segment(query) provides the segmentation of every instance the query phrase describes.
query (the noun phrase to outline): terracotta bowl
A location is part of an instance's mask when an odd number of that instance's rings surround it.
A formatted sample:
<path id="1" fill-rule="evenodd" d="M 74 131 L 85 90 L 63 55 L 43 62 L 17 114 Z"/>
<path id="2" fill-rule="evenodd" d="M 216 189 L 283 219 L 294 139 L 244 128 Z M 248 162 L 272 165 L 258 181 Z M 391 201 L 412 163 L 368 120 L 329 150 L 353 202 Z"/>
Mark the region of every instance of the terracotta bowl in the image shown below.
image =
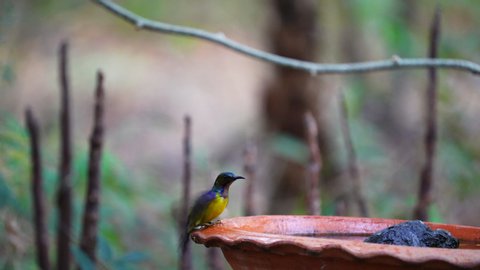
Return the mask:
<path id="1" fill-rule="evenodd" d="M 390 219 L 318 216 L 252 216 L 226 219 L 219 224 L 192 233 L 193 240 L 208 247 L 220 247 L 226 259 L 233 269 L 414 269 L 456 269 L 460 268 L 475 269 L 480 269 L 480 227 L 473 227 L 457 225 L 426 223 L 433 229 L 441 228 L 449 231 L 460 240 L 460 249 L 425 248 L 363 243 L 363 239 L 374 232 L 404 221 Z"/>

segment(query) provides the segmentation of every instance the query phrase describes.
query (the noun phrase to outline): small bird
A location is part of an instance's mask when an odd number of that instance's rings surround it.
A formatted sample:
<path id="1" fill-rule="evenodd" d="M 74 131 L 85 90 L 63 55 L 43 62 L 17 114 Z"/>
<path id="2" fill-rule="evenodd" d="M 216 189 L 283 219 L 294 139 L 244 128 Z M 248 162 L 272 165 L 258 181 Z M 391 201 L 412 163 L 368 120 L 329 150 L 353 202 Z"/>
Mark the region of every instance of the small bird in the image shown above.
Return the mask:
<path id="1" fill-rule="evenodd" d="M 183 251 L 186 247 L 190 233 L 196 229 L 208 225 L 211 221 L 217 217 L 223 212 L 227 205 L 229 200 L 228 195 L 230 185 L 235 181 L 239 179 L 246 179 L 243 177 L 230 172 L 224 172 L 218 175 L 212 188 L 208 191 L 202 193 L 195 201 L 189 213 L 184 234 L 182 236 L 181 243 Z"/>

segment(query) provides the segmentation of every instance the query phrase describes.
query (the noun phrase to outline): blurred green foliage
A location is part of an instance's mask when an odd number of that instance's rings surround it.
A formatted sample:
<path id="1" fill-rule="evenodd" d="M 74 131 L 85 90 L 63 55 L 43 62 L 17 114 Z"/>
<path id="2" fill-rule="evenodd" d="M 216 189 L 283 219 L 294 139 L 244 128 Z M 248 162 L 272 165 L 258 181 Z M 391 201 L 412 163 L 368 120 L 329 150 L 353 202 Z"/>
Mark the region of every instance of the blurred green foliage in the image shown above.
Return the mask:
<path id="1" fill-rule="evenodd" d="M 4 82 L 10 84 L 14 82 L 15 80 L 15 76 L 14 69 L 11 64 L 6 64 L 2 67 L 1 68 L 1 77 Z"/>
<path id="2" fill-rule="evenodd" d="M 126 243 L 128 233 L 136 226 L 135 222 L 137 215 L 135 208 L 136 202 L 145 195 L 154 192 L 154 190 L 140 189 L 137 182 L 130 180 L 122 164 L 112 153 L 105 151 L 101 167 L 102 175 L 101 218 L 98 251 L 100 261 L 110 269 L 138 269 L 138 264 L 148 259 L 148 255 L 143 251 L 131 250 Z M 10 116 L 5 116 L 0 121 L 0 184 L 0 215 L 5 223 L 8 218 L 18 219 L 22 225 L 28 227 L 27 232 L 32 232 L 31 214 L 30 177 L 30 153 L 28 136 L 24 127 L 14 118 Z M 86 184 L 88 164 L 87 151 L 82 149 L 79 154 L 75 156 L 73 165 L 74 197 L 74 218 L 75 222 L 74 229 L 77 236 L 80 228 L 80 216 L 83 210 L 83 202 Z M 48 199 L 47 208 L 50 218 L 46 216 L 49 227 L 49 233 L 51 238 L 55 237 L 55 222 L 56 208 L 54 204 L 57 175 L 53 164 L 43 161 L 44 191 Z M 82 269 L 94 269 L 89 263 L 74 242 L 72 247 L 74 256 Z M 17 263 L 17 269 L 31 269 L 33 257 L 25 257 Z M 41 147 L 43 157 L 55 155 L 45 147 Z M 8 238 L 0 238 L 0 246 L 9 246 Z M 33 235 L 28 234 L 24 240 L 28 242 L 33 242 Z M 31 245 L 27 254 L 23 256 L 31 256 L 33 251 Z M 5 268 L 10 260 L 6 257 Z M 7 217 L 5 213 L 9 213 L 14 216 Z M 6 235 L 13 232 L 4 231 Z M 120 253 L 124 255 L 113 255 Z"/>
<path id="3" fill-rule="evenodd" d="M 304 142 L 300 140 L 295 137 L 283 134 L 282 135 L 278 135 L 271 139 L 270 146 L 275 153 L 279 156 L 287 160 L 293 161 L 299 164 L 306 164 L 308 160 L 309 151 L 307 146 Z"/>
<path id="4" fill-rule="evenodd" d="M 383 122 L 375 123 L 369 118 L 366 106 L 378 108 L 382 106 L 387 109 L 398 100 L 392 100 L 393 92 L 386 92 L 385 87 L 391 87 L 393 91 L 402 91 L 396 87 L 377 82 L 384 77 L 374 75 L 345 77 L 348 82 L 345 93 L 349 113 L 352 136 L 364 177 L 368 179 L 369 184 L 365 188 L 366 194 L 375 216 L 405 218 L 410 218 L 411 212 L 416 200 L 416 192 L 409 195 L 400 188 L 415 186 L 418 181 L 419 167 L 412 167 L 412 159 L 421 165 L 423 161 L 423 137 L 416 137 L 419 141 L 412 141 L 408 148 L 396 149 L 390 145 L 396 143 L 386 125 L 394 125 L 389 122 L 390 118 L 382 116 Z M 437 3 L 442 12 L 439 52 L 440 57 L 451 58 L 463 58 L 478 62 L 478 51 L 480 47 L 480 38 L 474 34 L 480 23 L 480 5 L 473 5 L 473 1 L 438 1 L 434 2 L 406 1 L 395 1 L 353 0 L 344 2 L 351 5 L 355 19 L 361 25 L 357 29 L 368 39 L 378 40 L 387 55 L 412 56 L 422 56 L 427 54 L 429 26 Z M 479 192 L 480 183 L 479 148 L 471 137 L 478 137 L 475 133 L 478 122 L 465 123 L 465 112 L 456 85 L 448 82 L 445 78 L 446 72 L 441 72 L 438 90 L 439 103 L 438 118 L 439 138 L 435 163 L 435 184 L 451 192 L 437 195 L 434 200 L 442 200 L 444 205 L 456 200 L 470 200 Z M 444 215 L 452 216 L 448 209 L 441 208 L 434 204 L 428 209 L 431 219 L 438 222 L 445 221 Z M 401 81 L 419 80 L 403 71 L 392 72 L 392 77 L 402 73 Z M 391 154 L 400 151 L 403 156 L 410 156 L 404 163 L 394 159 Z M 388 179 L 401 173 L 403 183 L 392 183 L 386 186 Z M 422 93 L 418 96 L 423 99 L 426 84 L 409 85 Z M 423 135 L 425 127 L 423 121 L 418 123 L 418 133 Z M 376 78 L 377 85 L 365 79 Z M 388 114 L 388 111 L 380 111 L 381 114 Z M 465 128 L 471 124 L 471 129 Z"/>
<path id="5" fill-rule="evenodd" d="M 439 159 L 441 164 L 448 164 L 448 166 L 442 166 L 442 171 L 446 173 L 446 177 L 455 191 L 455 197 L 462 200 L 469 196 L 480 193 L 480 167 L 479 165 L 480 153 L 474 151 L 474 148 L 459 142 L 446 141 L 440 144 L 439 155 L 440 153 Z"/>
<path id="6" fill-rule="evenodd" d="M 27 180 L 29 179 L 30 168 L 29 151 L 29 143 L 27 134 L 24 128 L 12 116 L 4 116 L 0 121 L 0 193 L 4 194 L 1 201 L 0 208 L 6 207 L 11 208 L 23 216 L 29 216 L 31 203 L 28 197 L 23 200 L 22 196 L 26 191 L 30 191 Z"/>

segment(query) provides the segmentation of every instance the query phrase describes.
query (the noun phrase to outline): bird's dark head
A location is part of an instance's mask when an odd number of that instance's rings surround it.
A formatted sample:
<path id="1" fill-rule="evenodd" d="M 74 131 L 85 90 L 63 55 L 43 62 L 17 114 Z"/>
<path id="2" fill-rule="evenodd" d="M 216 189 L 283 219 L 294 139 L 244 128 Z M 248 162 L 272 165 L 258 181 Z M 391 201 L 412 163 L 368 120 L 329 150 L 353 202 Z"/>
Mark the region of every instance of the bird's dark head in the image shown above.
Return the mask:
<path id="1" fill-rule="evenodd" d="M 236 180 L 241 179 L 245 179 L 244 177 L 233 174 L 235 173 L 229 172 L 224 172 L 220 174 L 219 174 L 216 179 L 214 184 L 214 188 L 223 188 L 227 187 L 227 189 L 230 185 L 232 183 Z"/>

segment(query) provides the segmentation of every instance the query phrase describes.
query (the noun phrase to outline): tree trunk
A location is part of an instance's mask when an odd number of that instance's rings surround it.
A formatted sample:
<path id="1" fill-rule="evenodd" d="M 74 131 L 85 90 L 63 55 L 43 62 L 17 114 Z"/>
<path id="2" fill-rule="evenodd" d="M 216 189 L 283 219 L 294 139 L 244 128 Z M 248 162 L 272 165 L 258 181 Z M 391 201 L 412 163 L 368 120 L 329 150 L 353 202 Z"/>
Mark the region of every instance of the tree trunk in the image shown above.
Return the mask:
<path id="1" fill-rule="evenodd" d="M 285 135 L 300 141 L 305 141 L 305 127 L 304 116 L 306 112 L 310 112 L 314 115 L 319 126 L 319 143 L 324 163 L 324 172 L 328 171 L 328 175 L 325 182 L 332 182 L 339 171 L 338 164 L 335 160 L 331 142 L 332 138 L 328 134 L 329 130 L 319 118 L 321 100 L 318 78 L 308 73 L 279 66 L 275 66 L 274 73 L 272 80 L 266 87 L 264 99 L 264 111 L 267 127 L 274 135 Z M 270 35 L 271 45 L 273 53 L 288 57 L 304 60 L 315 61 L 319 50 L 319 37 L 320 31 L 318 27 L 317 1 L 311 0 L 271 0 L 273 12 Z M 304 207 L 306 172 L 304 163 L 283 159 L 275 159 L 275 172 L 269 173 L 276 179 L 271 179 L 269 183 L 273 195 L 269 201 L 268 211 L 273 214 L 291 212 L 297 209 L 299 203 Z"/>

